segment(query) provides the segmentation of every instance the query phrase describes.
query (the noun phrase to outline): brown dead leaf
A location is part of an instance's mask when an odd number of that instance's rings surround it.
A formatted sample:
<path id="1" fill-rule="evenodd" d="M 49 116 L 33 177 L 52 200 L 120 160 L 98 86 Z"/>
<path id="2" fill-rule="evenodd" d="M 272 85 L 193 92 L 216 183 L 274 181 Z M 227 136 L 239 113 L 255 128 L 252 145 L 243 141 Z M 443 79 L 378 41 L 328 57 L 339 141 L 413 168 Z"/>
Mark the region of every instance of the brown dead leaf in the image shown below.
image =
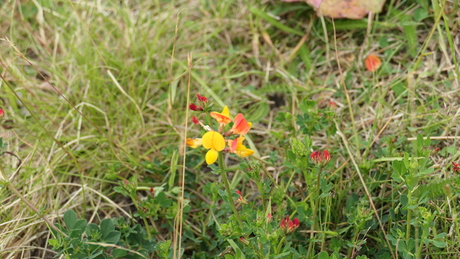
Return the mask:
<path id="1" fill-rule="evenodd" d="M 374 13 L 379 13 L 381 10 L 385 0 L 303 0 L 314 8 L 319 16 L 326 16 L 332 18 L 342 18 L 357 19 L 361 19 L 371 12 Z M 299 0 L 283 0 L 289 2 L 294 2 Z"/>

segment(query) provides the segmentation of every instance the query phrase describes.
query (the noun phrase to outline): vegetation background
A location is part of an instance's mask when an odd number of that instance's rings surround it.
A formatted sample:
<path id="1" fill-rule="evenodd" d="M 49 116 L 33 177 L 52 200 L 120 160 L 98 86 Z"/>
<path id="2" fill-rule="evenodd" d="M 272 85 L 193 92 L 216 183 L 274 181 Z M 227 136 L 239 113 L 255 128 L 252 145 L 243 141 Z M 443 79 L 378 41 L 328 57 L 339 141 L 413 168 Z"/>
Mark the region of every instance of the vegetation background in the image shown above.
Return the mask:
<path id="1" fill-rule="evenodd" d="M 427 258 L 458 258 L 459 246 L 457 201 L 459 179 L 451 164 L 459 158 L 458 146 L 460 105 L 459 70 L 460 17 L 457 0 L 388 0 L 382 13 L 363 20 L 334 20 L 318 18 L 311 7 L 303 3 L 287 3 L 279 1 L 179 1 L 62 1 L 40 0 L 26 1 L 0 0 L 0 55 L 1 69 L 0 94 L 1 108 L 5 110 L 1 132 L 3 150 L 16 154 L 23 161 L 19 169 L 17 157 L 3 153 L 1 160 L 2 173 L 6 176 L 0 189 L 0 258 L 50 258 L 56 254 L 48 243 L 52 236 L 44 220 L 7 187 L 7 182 L 16 187 L 25 198 L 52 222 L 61 222 L 65 211 L 72 209 L 81 217 L 96 223 L 107 217 L 130 217 L 138 210 L 131 199 L 113 190 L 124 179 L 138 178 L 140 198 L 148 196 L 148 190 L 170 182 L 177 183 L 185 136 L 198 135 L 198 128 L 185 133 L 188 75 L 191 75 L 191 99 L 196 92 L 208 97 L 218 111 L 226 103 L 234 113 L 243 112 L 254 125 L 250 133 L 257 158 L 265 160 L 276 150 L 279 157 L 268 170 L 281 182 L 293 174 L 286 165 L 290 138 L 303 138 L 297 120 L 303 100 L 314 100 L 316 109 L 325 109 L 332 101 L 336 106 L 336 129 L 340 134 L 326 134 L 327 128 L 314 128 L 307 134 L 312 135 L 314 150 L 328 149 L 333 157 L 330 166 L 333 195 L 328 206 L 336 230 L 345 228 L 342 210 L 351 194 L 368 199 L 358 176 L 363 175 L 380 215 L 396 214 L 394 222 L 386 221 L 387 231 L 407 223 L 406 213 L 398 214 L 407 204 L 407 182 L 392 176 L 394 165 L 406 152 L 413 158 L 421 155 L 413 152 L 417 134 L 433 140 L 421 144 L 430 160 L 424 167 L 434 169 L 419 177 L 414 188 L 420 191 L 414 208 L 423 207 L 434 215 L 426 244 L 420 252 Z M 218 181 L 218 176 L 209 173 L 198 150 L 190 154 L 184 192 L 193 205 L 184 219 L 185 228 L 191 232 L 184 253 L 189 256 L 202 249 L 197 242 L 210 242 L 215 236 L 200 232 L 209 221 L 202 204 L 209 202 L 205 189 L 206 183 Z M 155 222 L 159 240 L 172 240 L 174 210 L 162 212 Z M 360 231 L 352 247 L 366 246 L 368 252 L 386 242 Z M 239 178 L 233 178 L 232 187 L 242 189 L 250 201 L 257 195 L 256 189 L 240 173 Z M 304 197 L 304 177 L 294 176 L 287 194 L 291 197 Z M 382 59 L 382 67 L 373 73 L 366 70 L 363 61 L 372 52 Z M 228 245 L 222 245 L 205 252 L 218 255 Z M 282 113 L 292 115 L 292 120 L 275 120 Z M 178 190 L 169 185 L 169 193 L 173 199 Z M 422 212 L 413 215 L 423 225 Z M 310 125 L 319 125 L 319 118 L 312 118 Z M 193 68 L 189 70 L 188 57 L 192 57 Z M 368 245 L 358 245 L 359 240 L 368 240 Z M 309 229 L 303 222 L 298 231 Z M 276 220 L 280 220 L 286 213 L 280 212 Z"/>

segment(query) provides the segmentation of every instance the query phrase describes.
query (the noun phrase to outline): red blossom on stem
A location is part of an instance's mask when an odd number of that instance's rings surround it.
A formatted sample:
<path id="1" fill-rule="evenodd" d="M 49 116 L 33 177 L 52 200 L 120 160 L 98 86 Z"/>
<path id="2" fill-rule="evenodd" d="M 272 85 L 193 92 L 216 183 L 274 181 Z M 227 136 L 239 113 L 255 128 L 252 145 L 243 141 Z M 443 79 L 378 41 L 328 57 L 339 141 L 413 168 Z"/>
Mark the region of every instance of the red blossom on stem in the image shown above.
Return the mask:
<path id="1" fill-rule="evenodd" d="M 287 217 L 281 221 L 280 225 L 280 229 L 287 234 L 294 232 L 299 226 L 300 224 L 300 222 L 298 218 L 295 218 L 292 220 L 289 219 L 289 216 L 285 216 Z"/>
<path id="2" fill-rule="evenodd" d="M 329 152 L 325 150 L 326 151 L 315 151 L 310 154 L 310 157 L 313 162 L 320 166 L 323 166 L 327 164 L 331 159 L 330 153 Z"/>
<path id="3" fill-rule="evenodd" d="M 208 101 L 208 99 L 206 97 L 202 96 L 201 95 L 197 93 L 196 95 L 198 100 L 201 102 L 207 103 Z"/>
<path id="4" fill-rule="evenodd" d="M 194 111 L 203 111 L 204 109 L 203 107 L 195 105 L 194 103 L 190 103 L 189 108 Z"/>
<path id="5" fill-rule="evenodd" d="M 4 117 L 4 110 L 2 109 L 0 109 L 0 117 Z"/>

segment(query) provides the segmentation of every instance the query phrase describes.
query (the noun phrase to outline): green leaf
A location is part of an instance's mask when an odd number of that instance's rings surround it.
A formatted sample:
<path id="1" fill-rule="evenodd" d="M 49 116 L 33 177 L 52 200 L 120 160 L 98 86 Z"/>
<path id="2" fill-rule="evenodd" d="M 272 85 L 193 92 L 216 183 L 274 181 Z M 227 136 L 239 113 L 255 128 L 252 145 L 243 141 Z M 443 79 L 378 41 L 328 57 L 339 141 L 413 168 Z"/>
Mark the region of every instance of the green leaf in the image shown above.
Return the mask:
<path id="1" fill-rule="evenodd" d="M 103 238 L 104 242 L 111 244 L 117 244 L 120 239 L 121 233 L 119 231 L 115 231 L 115 230 L 110 232 Z"/>
<path id="2" fill-rule="evenodd" d="M 447 245 L 447 243 L 443 241 L 439 240 L 432 240 L 433 245 L 439 248 L 445 248 Z"/>
<path id="3" fill-rule="evenodd" d="M 112 255 L 116 258 L 125 258 L 128 254 L 129 253 L 125 250 L 117 248 L 116 248 L 112 251 Z"/>
<path id="4" fill-rule="evenodd" d="M 319 253 L 317 257 L 319 259 L 329 259 L 329 256 L 327 252 L 323 251 L 324 252 Z"/>
<path id="5" fill-rule="evenodd" d="M 230 244 L 235 252 L 235 254 L 236 258 L 243 259 L 245 259 L 246 258 L 242 251 L 241 250 L 238 246 L 233 240 L 229 239 L 226 240 L 230 243 Z"/>
<path id="6" fill-rule="evenodd" d="M 69 210 L 65 212 L 64 216 L 64 220 L 65 224 L 69 230 L 72 230 L 74 227 L 76 220 L 77 222 L 77 217 L 76 213 L 72 210 Z"/>
<path id="7" fill-rule="evenodd" d="M 112 220 L 107 218 L 107 219 L 102 220 L 100 226 L 103 239 L 105 239 L 109 233 L 116 229 L 115 228 L 115 227 L 112 221 Z"/>

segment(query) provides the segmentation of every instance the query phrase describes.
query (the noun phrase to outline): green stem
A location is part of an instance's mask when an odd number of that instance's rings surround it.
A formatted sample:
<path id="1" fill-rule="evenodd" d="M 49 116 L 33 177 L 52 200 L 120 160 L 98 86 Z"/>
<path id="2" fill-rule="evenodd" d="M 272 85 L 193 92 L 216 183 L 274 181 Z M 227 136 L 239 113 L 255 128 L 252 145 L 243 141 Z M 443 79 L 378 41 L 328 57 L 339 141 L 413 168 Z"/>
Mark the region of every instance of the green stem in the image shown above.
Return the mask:
<path id="1" fill-rule="evenodd" d="M 413 209 L 407 208 L 408 212 L 407 210 L 406 233 L 406 243 L 409 240 L 411 233 L 410 234 L 411 226 L 412 210 Z M 413 191 L 409 190 L 408 195 L 409 204 L 412 204 L 412 192 Z M 407 207 L 409 207 L 408 205 Z"/>
<path id="2" fill-rule="evenodd" d="M 219 154 L 219 166 L 222 171 L 222 177 L 224 181 L 225 186 L 227 191 L 228 200 L 231 206 L 235 216 L 240 226 L 241 230 L 243 230 L 243 223 L 236 208 L 235 204 L 232 197 L 232 194 L 227 176 L 225 170 L 225 168 L 223 156 L 222 154 Z"/>
<path id="3" fill-rule="evenodd" d="M 276 253 L 277 256 L 280 252 L 281 248 L 281 247 L 284 242 L 286 238 L 286 236 L 283 236 L 282 240 L 280 241 L 275 251 Z"/>
<path id="4" fill-rule="evenodd" d="M 317 173 L 317 179 L 316 194 L 316 198 L 314 203 L 313 201 L 314 206 L 313 211 L 313 216 L 312 220 L 313 222 L 311 227 L 310 240 L 309 246 L 307 254 L 308 255 L 310 256 L 313 249 L 314 243 L 313 241 L 312 241 L 314 237 L 315 227 L 317 223 L 316 221 L 318 210 L 320 198 L 320 180 L 321 172 L 323 167 L 317 168 L 318 172 Z"/>

